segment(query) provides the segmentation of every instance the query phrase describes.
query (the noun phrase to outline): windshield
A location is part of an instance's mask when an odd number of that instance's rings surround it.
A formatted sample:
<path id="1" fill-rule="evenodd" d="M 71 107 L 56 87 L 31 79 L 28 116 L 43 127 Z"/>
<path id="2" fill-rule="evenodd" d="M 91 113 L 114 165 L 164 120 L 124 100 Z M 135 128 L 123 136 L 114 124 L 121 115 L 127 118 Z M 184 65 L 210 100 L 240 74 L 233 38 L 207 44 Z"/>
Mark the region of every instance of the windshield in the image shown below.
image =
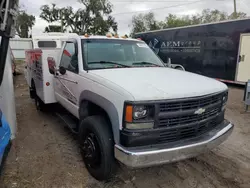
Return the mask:
<path id="1" fill-rule="evenodd" d="M 89 69 L 117 68 L 128 67 L 155 67 L 164 66 L 162 62 L 148 46 L 144 42 L 140 41 L 135 41 L 111 39 L 90 39 L 86 40 L 82 40 L 84 59 Z"/>

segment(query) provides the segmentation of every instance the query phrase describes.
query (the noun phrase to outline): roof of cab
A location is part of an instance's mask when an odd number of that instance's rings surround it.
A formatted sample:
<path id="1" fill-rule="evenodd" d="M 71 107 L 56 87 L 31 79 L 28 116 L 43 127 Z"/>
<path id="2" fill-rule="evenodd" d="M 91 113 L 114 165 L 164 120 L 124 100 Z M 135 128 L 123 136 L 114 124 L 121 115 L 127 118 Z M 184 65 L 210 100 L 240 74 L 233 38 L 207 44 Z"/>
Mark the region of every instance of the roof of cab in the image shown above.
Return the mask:
<path id="1" fill-rule="evenodd" d="M 50 32 L 48 33 L 43 33 L 39 35 L 36 35 L 32 36 L 33 41 L 34 40 L 45 39 L 59 39 L 72 37 L 76 37 L 79 36 L 75 33 L 68 33 L 54 32 Z"/>
<path id="2" fill-rule="evenodd" d="M 80 36 L 81 39 L 106 39 L 121 40 L 125 40 L 136 41 L 140 41 L 137 39 L 130 38 L 126 38 L 111 36 L 112 37 L 104 36 L 100 36 L 96 35 L 94 36 L 90 35 L 87 37 L 83 35 L 84 36 Z"/>
<path id="3" fill-rule="evenodd" d="M 79 37 L 82 39 L 105 39 L 122 40 L 138 41 L 140 40 L 131 38 L 118 37 L 110 35 L 103 36 L 97 35 L 78 35 L 75 33 L 65 33 L 55 32 L 51 32 L 49 33 L 45 33 L 35 36 L 32 37 L 33 40 L 53 39 L 59 39 L 63 40 L 63 39 Z"/>

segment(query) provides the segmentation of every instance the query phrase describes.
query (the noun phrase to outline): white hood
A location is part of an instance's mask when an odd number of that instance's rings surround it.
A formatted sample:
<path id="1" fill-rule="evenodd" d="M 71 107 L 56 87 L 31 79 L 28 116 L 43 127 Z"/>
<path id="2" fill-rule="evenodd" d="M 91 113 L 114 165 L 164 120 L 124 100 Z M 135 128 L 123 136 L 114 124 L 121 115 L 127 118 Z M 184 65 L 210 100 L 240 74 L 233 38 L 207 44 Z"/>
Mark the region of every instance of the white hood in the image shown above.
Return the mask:
<path id="1" fill-rule="evenodd" d="M 131 68 L 109 69 L 95 70 L 91 71 L 91 73 L 101 77 L 121 87 L 127 91 L 132 94 L 135 100 L 150 100 L 167 99 L 182 98 L 200 96 L 219 92 L 224 91 L 228 88 L 226 85 L 216 80 L 206 77 L 188 72 L 167 68 L 150 67 L 148 68 Z"/>

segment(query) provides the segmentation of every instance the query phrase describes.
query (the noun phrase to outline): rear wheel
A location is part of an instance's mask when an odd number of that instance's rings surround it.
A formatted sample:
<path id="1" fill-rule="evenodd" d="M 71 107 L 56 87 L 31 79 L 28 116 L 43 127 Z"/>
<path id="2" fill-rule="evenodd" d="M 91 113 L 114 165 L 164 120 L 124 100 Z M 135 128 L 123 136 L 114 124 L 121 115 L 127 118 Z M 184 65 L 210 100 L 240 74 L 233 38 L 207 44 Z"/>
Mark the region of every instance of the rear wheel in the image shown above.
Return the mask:
<path id="1" fill-rule="evenodd" d="M 35 99 L 35 105 L 37 110 L 40 111 L 46 111 L 46 104 L 44 104 L 44 103 L 36 94 Z"/>
<path id="2" fill-rule="evenodd" d="M 108 180 L 112 175 L 114 171 L 115 166 L 114 153 L 113 149 L 114 145 L 112 133 L 107 122 L 104 117 L 98 116 L 91 116 L 84 119 L 81 123 L 79 133 L 80 150 L 86 167 L 91 175 L 98 180 Z"/>
<path id="3" fill-rule="evenodd" d="M 45 108 L 47 107 L 45 103 L 40 99 L 36 92 L 36 88 L 33 79 L 31 83 L 30 94 L 30 98 L 34 99 L 35 101 L 35 105 L 37 110 L 40 111 L 44 111 L 48 110 Z"/>
<path id="4" fill-rule="evenodd" d="M 36 91 L 34 82 L 32 80 L 31 87 L 29 89 L 30 97 L 31 99 L 35 99 L 36 95 Z"/>
<path id="5" fill-rule="evenodd" d="M 34 90 L 31 88 L 29 88 L 30 98 L 33 99 L 35 98 Z"/>

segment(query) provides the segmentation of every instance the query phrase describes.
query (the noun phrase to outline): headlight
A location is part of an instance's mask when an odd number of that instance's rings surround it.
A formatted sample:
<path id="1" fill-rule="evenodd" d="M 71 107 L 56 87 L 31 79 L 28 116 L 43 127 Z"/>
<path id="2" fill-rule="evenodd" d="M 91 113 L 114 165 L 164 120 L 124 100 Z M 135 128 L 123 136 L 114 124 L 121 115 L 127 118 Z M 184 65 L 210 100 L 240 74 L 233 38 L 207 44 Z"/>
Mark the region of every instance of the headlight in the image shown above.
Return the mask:
<path id="1" fill-rule="evenodd" d="M 146 106 L 134 106 L 133 109 L 133 119 L 135 120 L 145 118 L 148 114 L 148 110 Z"/>
<path id="2" fill-rule="evenodd" d="M 146 129 L 153 128 L 154 126 L 154 105 L 135 105 L 125 104 L 124 113 L 124 128 L 131 129 Z"/>

